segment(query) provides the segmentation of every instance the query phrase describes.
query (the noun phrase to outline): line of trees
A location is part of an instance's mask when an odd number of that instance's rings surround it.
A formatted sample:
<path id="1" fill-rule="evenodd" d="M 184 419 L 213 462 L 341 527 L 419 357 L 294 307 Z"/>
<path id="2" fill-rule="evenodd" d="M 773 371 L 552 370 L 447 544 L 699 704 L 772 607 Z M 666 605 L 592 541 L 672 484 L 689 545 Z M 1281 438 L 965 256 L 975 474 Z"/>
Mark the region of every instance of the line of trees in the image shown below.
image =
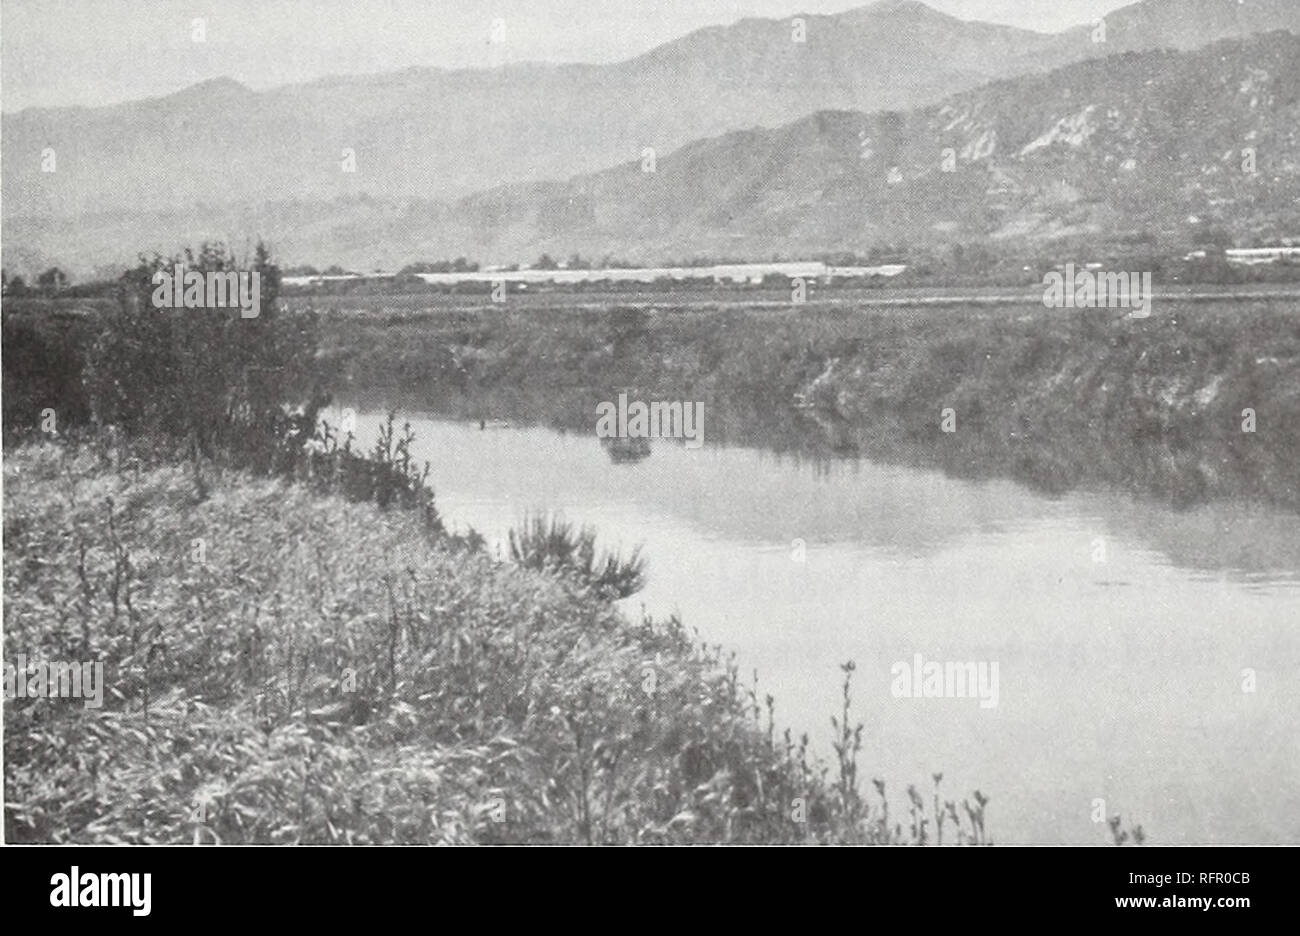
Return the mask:
<path id="1" fill-rule="evenodd" d="M 51 293 L 61 291 L 71 285 L 71 278 L 60 268 L 54 265 L 38 275 L 36 288 L 43 293 Z M 0 287 L 5 295 L 22 296 L 32 291 L 21 275 L 16 275 L 11 279 L 6 271 L 0 271 Z"/>

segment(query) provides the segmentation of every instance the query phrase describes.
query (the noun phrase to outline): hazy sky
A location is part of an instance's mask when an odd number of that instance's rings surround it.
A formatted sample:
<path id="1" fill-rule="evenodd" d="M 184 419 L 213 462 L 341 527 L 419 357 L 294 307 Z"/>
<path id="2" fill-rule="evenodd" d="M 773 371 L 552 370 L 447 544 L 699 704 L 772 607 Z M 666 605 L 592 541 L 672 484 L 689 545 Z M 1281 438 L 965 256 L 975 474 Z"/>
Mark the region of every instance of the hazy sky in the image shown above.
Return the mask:
<path id="1" fill-rule="evenodd" d="M 28 107 L 73 104 L 95 105 L 170 93 L 200 80 L 229 75 L 256 89 L 329 75 L 391 70 L 409 66 L 473 67 L 521 60 L 606 62 L 627 58 L 702 26 L 729 23 L 748 16 L 783 17 L 801 13 L 831 13 L 866 5 L 865 0 L 201 0 L 0 0 L 0 102 L 6 112 Z M 930 6 L 961 18 L 990 20 L 1050 32 L 1091 20 L 1131 0 L 926 0 Z M 193 41 L 193 20 L 205 20 L 205 42 Z M 494 20 L 503 24 L 503 42 L 490 42 Z"/>

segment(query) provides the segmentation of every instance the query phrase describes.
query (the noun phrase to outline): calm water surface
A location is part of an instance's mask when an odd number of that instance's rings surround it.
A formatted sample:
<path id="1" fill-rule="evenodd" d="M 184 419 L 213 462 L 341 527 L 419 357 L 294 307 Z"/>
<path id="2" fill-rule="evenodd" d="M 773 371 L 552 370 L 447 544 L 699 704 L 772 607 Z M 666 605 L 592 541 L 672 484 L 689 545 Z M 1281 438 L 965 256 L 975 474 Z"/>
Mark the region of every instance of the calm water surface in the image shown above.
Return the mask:
<path id="1" fill-rule="evenodd" d="M 808 734 L 821 753 L 830 754 L 830 715 L 837 711 L 841 662 L 856 661 L 855 714 L 866 725 L 861 771 L 885 779 L 898 799 L 909 782 L 928 792 L 931 773 L 942 772 L 948 797 L 978 788 L 991 797 L 987 821 L 996 841 L 1032 843 L 1106 843 L 1107 829 L 1091 821 L 1095 800 L 1145 828 L 1154 842 L 1300 842 L 1300 518 L 1271 516 L 1269 510 L 1220 504 L 1181 513 L 1119 495 L 1080 493 L 1049 500 L 1012 482 L 956 480 L 932 471 L 857 461 L 808 462 L 754 450 L 655 443 L 651 456 L 635 464 L 614 464 L 596 439 L 538 428 L 488 427 L 411 415 L 418 458 L 430 460 L 439 509 L 451 527 L 474 526 L 495 548 L 528 511 L 556 511 L 599 530 L 598 544 L 625 550 L 642 543 L 649 560 L 649 586 L 626 604 L 661 616 L 676 611 L 705 640 L 735 651 L 743 674 L 758 670 L 760 690 L 776 696 L 778 723 Z M 925 660 L 998 662 L 997 707 L 983 708 L 976 699 L 894 698 L 890 667 L 919 653 Z M 372 442 L 382 415 L 375 410 L 358 415 L 358 439 Z M 1254 670 L 1255 692 L 1243 691 L 1246 670 Z"/>

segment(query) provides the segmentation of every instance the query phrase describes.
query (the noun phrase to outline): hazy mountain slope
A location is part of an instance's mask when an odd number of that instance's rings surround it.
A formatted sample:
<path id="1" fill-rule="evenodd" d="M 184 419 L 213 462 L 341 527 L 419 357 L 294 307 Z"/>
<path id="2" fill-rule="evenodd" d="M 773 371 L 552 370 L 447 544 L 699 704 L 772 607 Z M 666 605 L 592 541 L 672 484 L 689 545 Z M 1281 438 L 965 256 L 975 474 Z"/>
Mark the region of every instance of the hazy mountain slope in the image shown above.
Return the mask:
<path id="1" fill-rule="evenodd" d="M 1044 71 L 1085 57 L 1169 45 L 1186 48 L 1261 29 L 1300 28 L 1300 2 L 1285 0 L 1148 0 L 1107 17 L 1108 42 L 1094 45 L 1088 28 L 1050 36 L 1004 26 L 961 21 L 909 0 L 888 0 L 833 16 L 803 16 L 806 42 L 795 42 L 795 16 L 702 29 L 626 62 L 609 65 L 519 65 L 493 70 L 410 69 L 386 75 L 336 78 L 256 93 L 229 79 L 207 82 L 168 97 L 97 109 L 73 108 L 29 110 L 3 117 L 4 216 L 71 214 L 123 208 L 180 208 L 254 203 L 272 198 L 329 199 L 346 196 L 445 198 L 512 181 L 566 178 L 638 157 L 646 146 L 663 154 L 692 140 L 735 129 L 778 126 L 821 109 L 908 110 L 1000 77 Z M 41 172 L 43 150 L 54 150 L 58 172 Z M 343 172 L 344 150 L 355 153 L 356 172 Z"/>
<path id="2" fill-rule="evenodd" d="M 750 255 L 861 248 L 884 242 L 962 242 L 994 238 L 1037 243 L 1063 235 L 1186 234 L 1213 224 L 1242 237 L 1300 233 L 1300 37 L 1280 32 L 1243 41 L 1227 41 L 1198 52 L 1151 52 L 1080 63 L 1045 76 L 1029 76 L 993 84 L 910 114 L 823 112 L 775 130 L 739 132 L 692 144 L 659 161 L 653 174 L 632 163 L 566 183 L 504 188 L 459 201 L 451 217 L 455 239 L 472 240 L 483 256 L 533 256 L 538 249 L 625 253 L 646 258 L 695 252 Z M 1257 173 L 1247 173 L 1245 150 L 1253 150 Z"/>
<path id="3" fill-rule="evenodd" d="M 59 262 L 83 273 L 143 250 L 169 251 L 201 237 L 267 236 L 298 261 L 394 266 L 419 257 L 473 255 L 485 260 L 526 260 L 542 249 L 651 258 L 699 252 L 758 255 L 859 247 L 887 240 L 963 240 L 1184 225 L 1190 213 L 1259 235 L 1290 223 L 1295 139 L 1286 132 L 1296 49 L 1283 35 L 1200 54 L 1089 58 L 1144 43 L 1182 45 L 1281 23 L 1300 33 L 1300 1 L 1146 0 L 1107 17 L 1107 43 L 1093 44 L 1089 30 L 1050 36 L 952 19 L 913 2 L 888 2 L 830 17 L 807 17 L 807 44 L 791 42 L 791 21 L 754 20 L 699 31 L 627 62 L 609 66 L 521 66 L 493 71 L 408 70 L 390 75 L 332 79 L 258 94 L 230 80 L 208 82 L 171 97 L 100 109 L 35 110 L 4 116 L 4 259 L 11 272 Z M 1040 71 L 1055 58 L 1081 60 L 1069 69 L 976 87 L 1001 71 Z M 1231 174 L 1229 154 L 1255 145 L 1261 175 Z M 909 99 L 947 103 L 869 118 L 839 111 L 904 111 Z M 1064 144 L 1019 152 L 1056 126 Z M 962 154 L 956 174 L 938 171 L 945 146 Z M 40 173 L 41 148 L 48 144 L 57 152 L 58 172 Z M 643 146 L 656 147 L 656 173 L 640 172 Z M 356 173 L 340 170 L 343 149 L 355 149 Z M 481 192 L 448 202 L 445 192 Z M 894 164 L 903 180 L 888 184 Z"/>
<path id="4" fill-rule="evenodd" d="M 695 32 L 630 61 L 609 65 L 518 65 L 492 70 L 411 69 L 386 75 L 336 78 L 256 93 L 228 79 L 206 83 L 165 98 L 99 109 L 31 110 L 3 117 L 4 199 L 7 216 L 104 210 L 116 207 L 180 207 L 199 202 L 225 204 L 275 197 L 328 198 L 365 192 L 377 196 L 445 197 L 515 180 L 562 178 L 612 165 L 651 147 L 664 153 L 694 138 L 752 125 L 776 126 L 821 108 L 909 108 L 1007 73 L 1007 56 L 1043 47 L 1051 37 L 1012 28 L 960 21 L 915 3 L 890 1 L 836 16 L 805 16 L 806 42 L 794 42 L 793 20 L 750 20 Z M 47 146 L 56 150 L 59 172 L 40 172 L 40 153 Z M 344 149 L 356 151 L 356 173 L 341 171 Z"/>
<path id="5" fill-rule="evenodd" d="M 1061 56 L 1082 48 L 1089 57 L 1109 55 L 1130 51 L 1161 49 L 1193 50 L 1215 41 L 1230 38 L 1246 38 L 1252 35 L 1282 29 L 1300 33 L 1300 4 L 1292 0 L 1143 0 L 1112 12 L 1105 17 L 1105 44 L 1093 43 L 1096 26 L 1082 26 L 1062 34 L 1049 44 L 1048 56 Z"/>
<path id="6" fill-rule="evenodd" d="M 280 201 L 254 207 L 135 215 L 118 213 L 74 221 L 7 223 L 6 242 L 35 245 L 43 260 L 74 257 L 84 266 L 123 260 L 123 245 L 165 251 L 198 237 L 267 236 L 291 262 L 342 262 L 359 268 L 396 267 L 416 259 L 468 255 L 486 262 L 528 261 L 543 251 L 659 260 L 701 253 L 756 257 L 865 249 L 884 242 L 965 243 L 993 239 L 1032 245 L 1071 235 L 1102 239 L 1143 231 L 1177 240 L 1191 240 L 1200 229 L 1221 227 L 1240 239 L 1300 234 L 1300 37 L 1280 32 L 1191 52 L 1150 52 L 1082 62 L 1043 76 L 1024 76 L 956 95 L 941 104 L 908 113 L 822 112 L 776 129 L 740 131 L 690 144 L 660 158 L 652 174 L 636 161 L 567 181 L 504 186 L 449 203 L 352 197 L 326 203 Z M 1247 150 L 1254 150 L 1257 173 L 1244 171 Z"/>

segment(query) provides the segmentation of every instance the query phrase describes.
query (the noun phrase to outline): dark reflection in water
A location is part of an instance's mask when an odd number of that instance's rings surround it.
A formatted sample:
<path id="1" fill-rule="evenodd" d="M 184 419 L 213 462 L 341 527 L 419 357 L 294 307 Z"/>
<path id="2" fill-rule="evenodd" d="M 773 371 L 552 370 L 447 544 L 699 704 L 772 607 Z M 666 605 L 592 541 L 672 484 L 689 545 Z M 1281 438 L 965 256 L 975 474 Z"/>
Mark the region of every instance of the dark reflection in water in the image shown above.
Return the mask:
<path id="1" fill-rule="evenodd" d="M 1004 473 L 962 465 L 960 471 L 934 465 L 934 458 L 897 441 L 902 434 L 888 433 L 878 439 L 850 441 L 846 429 L 827 426 L 800 412 L 708 407 L 703 449 L 689 452 L 676 440 L 659 440 L 660 454 L 651 459 L 654 444 L 646 438 L 599 439 L 608 462 L 630 471 L 627 495 L 651 511 L 672 503 L 709 529 L 751 543 L 778 543 L 811 530 L 824 542 L 859 542 L 892 550 L 927 553 L 974 532 L 991 534 L 1063 514 L 1078 517 L 1101 534 L 1143 544 L 1180 568 L 1228 576 L 1241 581 L 1300 578 L 1300 517 L 1271 506 L 1226 499 L 1172 504 L 1160 498 L 1112 490 L 1054 489 L 1042 479 L 1007 479 Z M 580 455 L 570 464 L 553 464 L 571 454 L 539 450 L 530 477 L 540 479 L 553 469 L 584 477 L 590 467 Z M 481 420 L 478 426 L 510 433 L 517 452 L 525 426 L 495 417 Z M 557 432 L 594 441 L 594 405 L 590 421 L 572 420 Z M 362 398 L 350 405 L 379 412 L 400 402 Z M 548 433 L 524 433 L 524 438 L 554 438 Z M 589 477 L 594 488 L 605 486 L 605 478 Z M 747 454 L 739 460 L 726 454 L 738 448 Z M 809 476 L 820 482 L 810 488 L 800 477 Z M 671 452 L 671 465 L 655 465 Z"/>
<path id="2" fill-rule="evenodd" d="M 599 441 L 613 464 L 635 464 L 643 461 L 651 456 L 652 448 L 650 440 L 643 438 L 603 438 Z"/>
<path id="3" fill-rule="evenodd" d="M 930 428 L 897 424 L 885 413 L 872 414 L 867 425 L 850 423 L 782 398 L 763 398 L 760 388 L 752 400 L 703 400 L 706 416 L 703 440 L 708 448 L 743 448 L 772 455 L 826 476 L 842 465 L 869 462 L 938 470 L 949 477 L 976 480 L 1009 479 L 1050 500 L 1081 492 L 1128 497 L 1156 508 L 1189 511 L 1218 502 L 1236 510 L 1259 499 L 1247 476 L 1239 479 L 1225 472 L 1217 485 L 1207 480 L 1207 465 L 1210 473 L 1233 459 L 1222 453 L 1173 453 L 1160 445 L 1146 446 L 1089 438 L 1057 440 L 1026 435 L 998 441 L 962 432 L 936 442 L 938 416 Z M 459 419 L 487 420 L 488 424 L 540 425 L 564 433 L 594 435 L 596 404 L 616 396 L 617 389 L 603 394 L 586 387 L 560 389 L 544 398 L 502 390 L 469 398 L 443 398 L 433 401 L 417 393 L 381 393 L 357 396 L 355 406 L 378 409 L 389 407 Z M 614 464 L 638 464 L 650 455 L 649 440 L 612 440 L 606 451 Z M 1262 509 L 1300 524 L 1300 514 L 1273 502 Z M 635 396 L 656 397 L 655 393 L 623 387 Z M 1294 484 L 1300 488 L 1300 468 Z M 1124 479 L 1104 482 L 1096 478 Z"/>

